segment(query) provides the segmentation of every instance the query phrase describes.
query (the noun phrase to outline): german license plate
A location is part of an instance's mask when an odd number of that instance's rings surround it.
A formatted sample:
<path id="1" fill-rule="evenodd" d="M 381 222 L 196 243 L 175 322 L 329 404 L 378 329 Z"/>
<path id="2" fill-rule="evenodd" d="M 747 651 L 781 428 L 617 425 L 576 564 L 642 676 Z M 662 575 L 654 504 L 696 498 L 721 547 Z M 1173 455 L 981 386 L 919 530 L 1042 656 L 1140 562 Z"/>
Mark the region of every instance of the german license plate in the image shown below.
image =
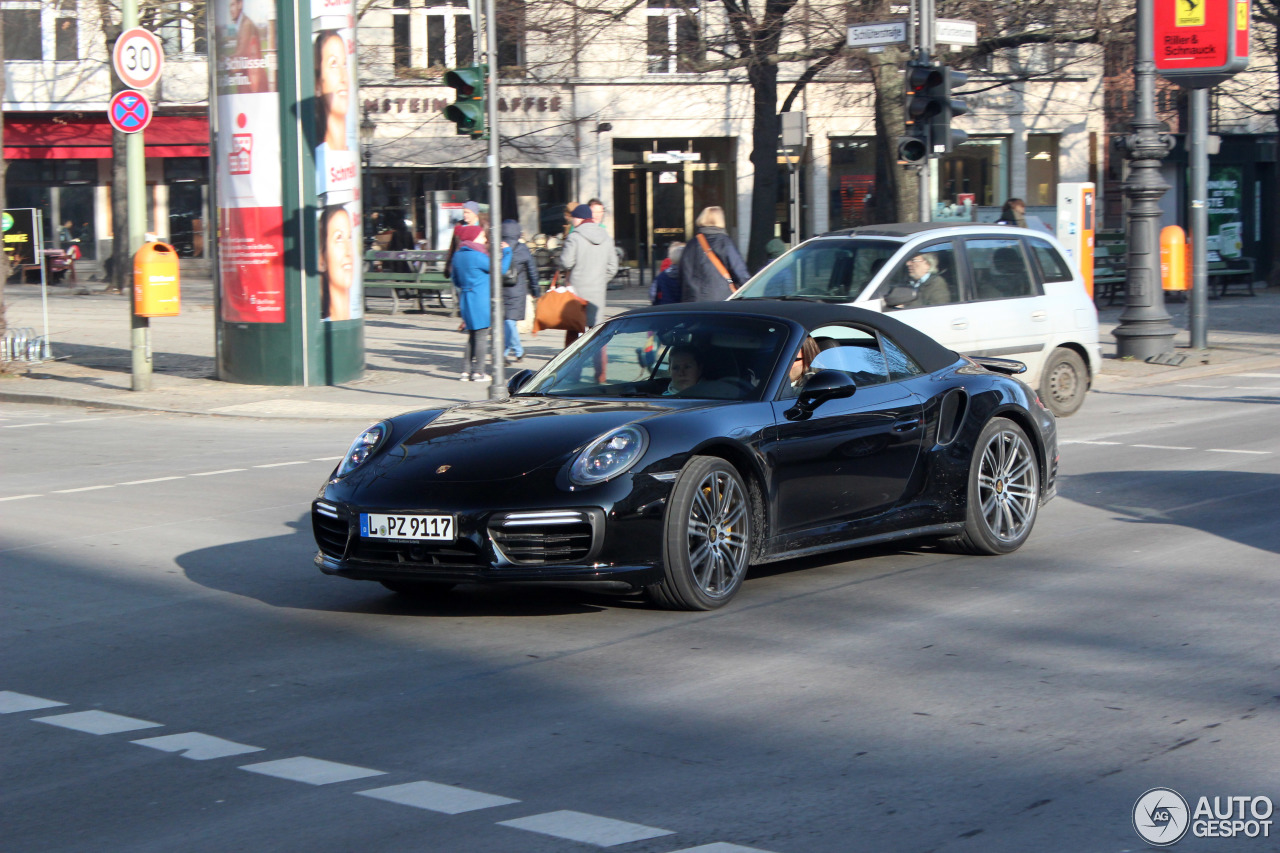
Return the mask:
<path id="1" fill-rule="evenodd" d="M 362 513 L 360 517 L 361 536 L 368 538 L 422 540 L 435 541 L 453 541 L 456 537 L 454 517 L 449 515 L 397 515 Z"/>

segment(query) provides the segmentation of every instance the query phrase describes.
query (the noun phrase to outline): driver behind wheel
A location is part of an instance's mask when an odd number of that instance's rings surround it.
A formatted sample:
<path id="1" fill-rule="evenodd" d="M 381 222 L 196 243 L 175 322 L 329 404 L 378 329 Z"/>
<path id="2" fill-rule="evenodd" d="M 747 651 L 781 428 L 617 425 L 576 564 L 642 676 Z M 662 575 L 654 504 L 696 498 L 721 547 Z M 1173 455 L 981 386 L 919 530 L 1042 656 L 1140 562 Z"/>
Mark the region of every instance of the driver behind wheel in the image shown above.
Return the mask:
<path id="1" fill-rule="evenodd" d="M 669 368 L 671 379 L 668 389 L 663 392 L 664 397 L 677 394 L 688 389 L 694 385 L 701 379 L 703 372 L 702 358 L 695 348 L 688 346 L 678 346 L 672 348 L 669 354 Z"/>

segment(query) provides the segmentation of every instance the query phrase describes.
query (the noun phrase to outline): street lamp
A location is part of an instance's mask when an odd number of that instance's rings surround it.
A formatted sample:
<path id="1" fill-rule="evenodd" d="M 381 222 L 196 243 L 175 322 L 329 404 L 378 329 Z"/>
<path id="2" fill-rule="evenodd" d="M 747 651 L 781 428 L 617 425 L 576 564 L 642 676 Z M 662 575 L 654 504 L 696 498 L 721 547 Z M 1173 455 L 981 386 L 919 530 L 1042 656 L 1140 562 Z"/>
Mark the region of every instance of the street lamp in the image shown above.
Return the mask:
<path id="1" fill-rule="evenodd" d="M 375 136 L 377 125 L 370 117 L 367 108 L 362 109 L 362 119 L 359 126 L 359 133 L 361 145 L 362 159 L 362 167 L 368 168 L 370 160 L 370 156 L 371 146 Z"/>

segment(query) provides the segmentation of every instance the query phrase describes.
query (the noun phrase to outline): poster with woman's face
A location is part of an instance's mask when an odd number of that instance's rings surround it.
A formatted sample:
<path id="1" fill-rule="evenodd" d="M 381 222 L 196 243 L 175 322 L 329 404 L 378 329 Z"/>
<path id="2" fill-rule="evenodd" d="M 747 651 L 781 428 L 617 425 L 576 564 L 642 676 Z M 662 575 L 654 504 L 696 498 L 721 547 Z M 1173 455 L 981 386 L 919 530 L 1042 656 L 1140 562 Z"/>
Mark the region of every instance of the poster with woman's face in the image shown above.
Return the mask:
<path id="1" fill-rule="evenodd" d="M 318 254 L 318 267 L 321 285 L 321 313 L 323 319 L 337 321 L 359 318 L 362 314 L 363 300 L 361 291 L 359 246 L 360 222 L 359 201 L 346 204 L 330 205 L 321 209 L 318 222 L 319 249 Z"/>
<path id="2" fill-rule="evenodd" d="M 361 211 L 356 72 L 354 3 L 350 0 L 313 0 L 312 19 L 314 74 L 316 192 L 321 211 L 318 223 L 319 268 L 325 288 L 322 298 L 323 317 L 334 321 L 362 317 L 363 305 L 360 282 Z"/>

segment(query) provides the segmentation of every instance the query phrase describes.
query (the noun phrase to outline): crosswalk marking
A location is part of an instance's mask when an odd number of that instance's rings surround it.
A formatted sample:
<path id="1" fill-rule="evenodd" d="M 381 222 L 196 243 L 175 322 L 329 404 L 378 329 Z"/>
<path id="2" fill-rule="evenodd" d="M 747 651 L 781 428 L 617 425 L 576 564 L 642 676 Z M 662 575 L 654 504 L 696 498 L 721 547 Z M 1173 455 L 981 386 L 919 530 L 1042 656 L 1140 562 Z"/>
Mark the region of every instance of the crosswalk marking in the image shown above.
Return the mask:
<path id="1" fill-rule="evenodd" d="M 562 810 L 498 822 L 502 825 L 603 847 L 607 847 L 674 834 L 670 831 L 569 810 Z"/>
<path id="2" fill-rule="evenodd" d="M 0 714 L 5 714 L 65 706 L 65 703 L 11 691 L 0 691 Z"/>
<path id="3" fill-rule="evenodd" d="M 96 735 L 113 734 L 149 728 L 163 727 L 162 724 L 101 711 L 92 710 L 45 717 L 34 718 L 34 721 Z"/>
<path id="4" fill-rule="evenodd" d="M 454 786 L 424 781 L 410 783 L 355 792 L 362 796 L 447 814 L 455 814 L 517 803 L 519 800 L 488 794 Z"/>
<path id="5" fill-rule="evenodd" d="M 306 783 L 312 785 L 324 785 L 381 775 L 385 775 L 384 771 L 375 770 L 302 756 L 242 766 L 240 769 L 259 774 Z"/>
<path id="6" fill-rule="evenodd" d="M 182 757 L 193 760 L 208 760 L 263 751 L 263 748 L 242 744 L 197 732 L 163 736 L 131 741 L 135 744 L 162 751 L 180 753 Z"/>

